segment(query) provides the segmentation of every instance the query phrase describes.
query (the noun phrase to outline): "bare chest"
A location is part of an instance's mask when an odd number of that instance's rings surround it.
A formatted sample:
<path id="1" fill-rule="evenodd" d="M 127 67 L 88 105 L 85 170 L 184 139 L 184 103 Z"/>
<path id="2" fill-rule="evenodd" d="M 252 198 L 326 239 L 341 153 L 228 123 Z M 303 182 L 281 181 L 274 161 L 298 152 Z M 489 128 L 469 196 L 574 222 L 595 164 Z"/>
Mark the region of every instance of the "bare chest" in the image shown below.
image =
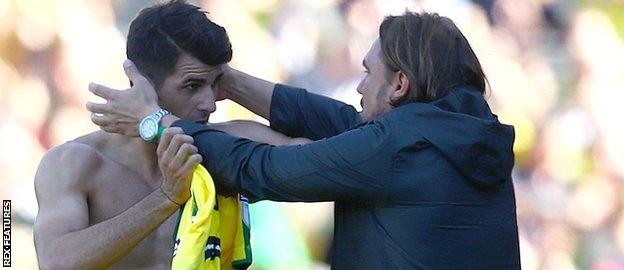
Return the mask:
<path id="1" fill-rule="evenodd" d="M 136 174 L 113 164 L 103 166 L 99 172 L 94 173 L 94 177 L 90 181 L 88 197 L 89 211 L 89 221 L 91 225 L 113 218 L 132 207 L 158 188 L 160 182 L 156 181 L 143 179 Z M 173 243 L 172 236 L 176 223 L 178 212 L 175 212 L 154 231 L 144 239 L 128 254 L 119 262 L 111 268 L 116 269 L 139 269 L 143 268 L 158 269 L 169 269 L 173 250 Z"/>

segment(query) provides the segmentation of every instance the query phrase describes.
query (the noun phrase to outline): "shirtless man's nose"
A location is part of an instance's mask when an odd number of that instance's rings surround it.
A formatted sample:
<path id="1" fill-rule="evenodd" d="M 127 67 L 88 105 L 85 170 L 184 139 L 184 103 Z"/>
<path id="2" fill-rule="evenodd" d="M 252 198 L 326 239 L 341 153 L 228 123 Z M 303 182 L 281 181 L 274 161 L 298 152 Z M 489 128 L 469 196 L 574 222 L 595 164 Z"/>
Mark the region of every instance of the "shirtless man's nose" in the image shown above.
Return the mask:
<path id="1" fill-rule="evenodd" d="M 90 133 L 51 149 L 42 160 L 36 175 L 35 184 L 39 210 L 34 227 L 35 243 L 39 264 L 42 269 L 170 269 L 173 250 L 172 234 L 176 223 L 176 212 L 189 196 L 189 173 L 201 160 L 191 137 L 182 133 L 181 129 L 171 128 L 163 133 L 160 146 L 138 137 L 123 136 L 101 131 Z M 225 29 L 211 22 L 199 8 L 180 1 L 145 8 L 131 23 L 127 39 L 127 57 L 135 64 L 125 70 L 130 79 L 140 72 L 155 87 L 161 107 L 185 119 L 205 123 L 215 107 L 212 85 L 222 75 L 220 66 L 230 62 L 232 51 Z M 200 36 L 195 43 L 183 42 L 187 35 Z M 99 115 L 92 115 L 93 121 L 108 121 Z M 169 150 L 157 153 L 157 147 Z M 211 53 L 204 53 L 203 48 L 209 48 Z"/>

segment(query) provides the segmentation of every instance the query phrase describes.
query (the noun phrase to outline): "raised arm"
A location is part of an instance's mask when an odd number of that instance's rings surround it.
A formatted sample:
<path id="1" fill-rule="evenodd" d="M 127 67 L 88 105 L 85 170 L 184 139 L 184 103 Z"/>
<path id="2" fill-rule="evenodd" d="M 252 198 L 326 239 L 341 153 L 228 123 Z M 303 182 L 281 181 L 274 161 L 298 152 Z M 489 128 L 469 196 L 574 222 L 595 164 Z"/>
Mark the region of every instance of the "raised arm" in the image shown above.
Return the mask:
<path id="1" fill-rule="evenodd" d="M 86 189 L 84 183 L 86 178 L 92 177 L 89 164 L 98 164 L 98 154 L 86 146 L 75 143 L 70 143 L 52 150 L 43 158 L 35 178 L 35 187 L 39 210 L 33 230 L 40 269 L 106 269 L 129 253 L 132 249 L 178 209 L 180 204 L 187 199 L 190 180 L 183 181 L 188 174 L 178 172 L 175 181 L 164 181 L 162 187 L 155 190 L 136 204 L 120 214 L 112 218 L 94 225 L 89 224 L 89 209 Z M 180 156 L 189 156 L 194 148 L 189 143 L 192 139 L 181 135 L 179 139 L 171 140 L 172 148 L 188 150 L 173 151 Z M 192 172 L 192 167 L 189 163 L 198 163 L 201 158 L 190 156 L 187 163 L 176 165 L 178 169 Z M 171 163 L 174 157 L 168 157 L 161 167 Z M 174 174 L 168 173 L 165 179 L 172 179 Z"/>
<path id="2" fill-rule="evenodd" d="M 361 122 L 361 118 L 353 107 L 330 98 L 310 93 L 302 89 L 279 85 L 263 80 L 224 66 L 224 74 L 217 87 L 217 95 L 220 99 L 229 98 L 267 119 L 271 122 L 271 128 L 290 137 L 303 137 L 316 140 L 333 136 L 352 128 Z M 154 89 L 130 61 L 126 61 L 124 67 L 127 75 L 134 84 L 131 88 L 124 91 L 120 91 L 96 84 L 91 83 L 88 89 L 96 95 L 105 99 L 108 103 L 102 104 L 88 102 L 86 106 L 91 113 L 91 120 L 105 131 L 132 136 L 138 136 L 138 124 L 145 116 L 158 111 L 157 96 Z"/>
<path id="3" fill-rule="evenodd" d="M 269 114 L 273 92 L 274 88 L 276 84 L 250 75 L 238 70 L 231 68 L 227 65 L 223 65 L 222 67 L 224 74 L 219 82 L 217 86 L 218 92 L 217 99 L 222 99 L 226 98 L 230 99 L 258 115 L 266 119 L 269 119 Z"/>
<path id="4" fill-rule="evenodd" d="M 270 114 L 270 120 L 271 128 L 279 132 L 292 137 L 305 137 L 314 140 L 331 137 L 346 131 L 361 123 L 361 118 L 358 112 L 351 106 L 328 97 L 311 93 L 304 89 L 292 87 L 284 85 L 276 85 L 273 95 Z"/>
<path id="5" fill-rule="evenodd" d="M 385 124 L 378 122 L 359 127 L 334 137 L 297 146 L 273 146 L 235 137 L 220 131 L 188 121 L 181 120 L 173 124 L 184 129 L 185 133 L 193 136 L 197 147 L 204 160 L 204 164 L 219 185 L 239 192 L 253 201 L 263 200 L 290 201 L 354 201 L 363 199 L 370 202 L 385 200 L 387 184 L 392 176 L 391 170 L 394 159 L 394 149 L 393 140 L 386 130 Z"/>
<path id="6" fill-rule="evenodd" d="M 336 135 L 349 129 L 361 122 L 360 116 L 353 107 L 331 98 L 310 93 L 302 89 L 274 83 L 260 79 L 224 65 L 224 75 L 217 86 L 219 99 L 228 98 L 257 114 L 269 120 L 272 128 L 291 137 L 305 137 L 315 140 Z"/>
<path id="7" fill-rule="evenodd" d="M 243 120 L 233 120 L 233 121 L 211 124 L 209 126 L 217 130 L 225 132 L 234 136 L 243 138 L 276 146 L 287 145 L 298 145 L 313 142 L 309 139 L 305 138 L 292 138 L 271 129 L 269 127 L 255 121 Z"/>

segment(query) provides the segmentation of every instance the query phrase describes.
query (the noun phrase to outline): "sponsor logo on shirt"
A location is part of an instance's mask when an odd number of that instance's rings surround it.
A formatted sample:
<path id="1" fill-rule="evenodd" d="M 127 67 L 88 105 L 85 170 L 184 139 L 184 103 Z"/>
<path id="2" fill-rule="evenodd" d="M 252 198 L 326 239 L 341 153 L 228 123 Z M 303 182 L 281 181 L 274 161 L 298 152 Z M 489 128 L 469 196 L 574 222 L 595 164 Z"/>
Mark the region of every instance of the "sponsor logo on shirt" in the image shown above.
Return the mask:
<path id="1" fill-rule="evenodd" d="M 213 260 L 220 257 L 220 253 L 221 249 L 220 244 L 220 238 L 213 236 L 209 236 L 207 242 L 205 249 L 205 259 Z"/>

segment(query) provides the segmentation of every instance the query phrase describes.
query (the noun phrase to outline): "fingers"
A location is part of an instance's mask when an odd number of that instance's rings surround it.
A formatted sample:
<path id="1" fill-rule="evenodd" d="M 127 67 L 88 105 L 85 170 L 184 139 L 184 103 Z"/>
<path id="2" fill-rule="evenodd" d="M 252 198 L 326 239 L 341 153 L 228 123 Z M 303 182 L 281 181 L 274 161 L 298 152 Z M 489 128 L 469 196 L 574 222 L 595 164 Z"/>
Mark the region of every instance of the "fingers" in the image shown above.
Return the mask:
<path id="1" fill-rule="evenodd" d="M 218 101 L 223 100 L 228 98 L 228 94 L 227 91 L 228 85 L 231 81 L 231 79 L 233 71 L 229 66 L 228 64 L 223 64 L 221 67 L 223 73 L 218 80 L 215 87 L 214 88 L 215 97 L 215 101 Z"/>
<path id="2" fill-rule="evenodd" d="M 193 154 L 188 158 L 184 164 L 180 169 L 178 172 L 179 175 L 184 175 L 190 172 L 194 169 L 196 165 L 200 164 L 202 162 L 202 158 L 200 154 Z"/>
<path id="3" fill-rule="evenodd" d="M 197 153 L 197 149 L 194 145 L 186 143 L 185 143 L 181 145 L 181 146 L 172 161 L 169 165 L 169 169 L 173 171 L 177 171 L 185 162 L 188 158 L 190 156 Z"/>
<path id="4" fill-rule="evenodd" d="M 175 172 L 184 162 L 189 155 L 197 152 L 197 148 L 193 144 L 193 137 L 183 134 L 182 128 L 168 128 L 163 135 L 162 139 L 157 149 L 157 152 L 161 168 L 170 172 Z M 182 150 L 184 144 L 188 144 L 188 146 L 184 146 Z"/>
<path id="5" fill-rule="evenodd" d="M 101 114 L 109 112 L 107 104 L 103 104 L 91 102 L 89 100 L 86 105 L 86 109 L 91 112 Z"/>
<path id="6" fill-rule="evenodd" d="M 193 138 L 190 136 L 182 134 L 175 134 L 171 140 L 171 141 L 168 147 L 165 151 L 163 155 L 168 160 L 172 161 L 175 156 L 180 148 L 184 143 L 193 144 Z"/>
<path id="7" fill-rule="evenodd" d="M 96 115 L 91 117 L 93 122 L 98 125 L 104 130 L 130 136 L 137 136 L 139 124 L 142 119 L 160 109 L 157 103 L 158 97 L 155 90 L 147 80 L 140 73 L 131 61 L 124 62 L 124 69 L 129 78 L 136 84 L 131 88 L 123 91 L 116 90 L 105 86 L 93 83 L 89 83 L 89 91 L 98 96 L 106 100 L 106 103 L 100 104 L 88 102 L 86 108 L 93 113 L 104 115 L 110 119 L 103 118 Z"/>
<path id="8" fill-rule="evenodd" d="M 218 85 L 213 88 L 213 89 L 215 97 L 215 101 L 218 101 L 225 100 L 227 97 L 224 90 L 219 90 L 222 88 L 218 86 L 220 85 Z"/>
<path id="9" fill-rule="evenodd" d="M 89 91 L 98 96 L 108 101 L 114 99 L 115 99 L 116 96 L 118 92 L 118 90 L 112 89 L 102 85 L 94 83 L 90 83 L 89 86 Z"/>
<path id="10" fill-rule="evenodd" d="M 140 72 L 131 60 L 127 59 L 123 64 L 124 70 L 128 78 L 130 79 L 132 87 L 130 88 L 135 90 L 135 94 L 134 98 L 139 101 L 142 106 L 137 107 L 142 108 L 144 109 L 139 111 L 143 117 L 148 115 L 154 112 L 153 108 L 158 108 L 157 102 L 158 98 L 156 91 L 152 85 Z"/>
<path id="11" fill-rule="evenodd" d="M 174 177 L 171 179 L 178 179 L 184 176 L 188 169 L 182 170 L 185 165 L 188 164 L 189 160 L 196 163 L 201 162 L 201 155 L 198 162 L 197 157 L 191 159 L 192 156 L 197 154 L 198 150 L 193 144 L 193 139 L 191 136 L 183 134 L 181 128 L 168 128 L 163 135 L 162 140 L 157 149 L 159 160 L 159 165 L 164 174 Z"/>
<path id="12" fill-rule="evenodd" d="M 123 64 L 124 69 L 125 73 L 132 83 L 137 84 L 147 82 L 146 78 L 142 75 L 132 61 L 128 59 L 126 59 Z"/>
<path id="13" fill-rule="evenodd" d="M 92 113 L 90 116 L 92 122 L 101 127 L 103 127 L 102 128 L 111 126 L 112 122 L 111 121 L 107 116 L 103 115 L 99 115 L 95 113 Z"/>
<path id="14" fill-rule="evenodd" d="M 158 144 L 157 150 L 157 154 L 159 157 L 163 156 L 165 151 L 166 151 L 169 146 L 172 139 L 175 134 L 183 134 L 183 130 L 181 128 L 177 127 L 173 127 L 165 129 L 160 139 L 159 146 Z"/>

